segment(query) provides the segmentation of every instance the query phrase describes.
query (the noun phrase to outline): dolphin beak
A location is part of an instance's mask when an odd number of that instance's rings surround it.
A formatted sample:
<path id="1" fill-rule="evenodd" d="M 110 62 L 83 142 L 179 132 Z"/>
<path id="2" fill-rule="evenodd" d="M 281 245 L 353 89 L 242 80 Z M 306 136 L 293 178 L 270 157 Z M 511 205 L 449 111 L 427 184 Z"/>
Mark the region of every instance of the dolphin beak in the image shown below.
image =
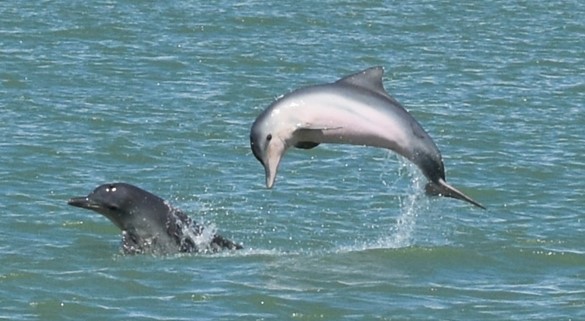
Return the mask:
<path id="1" fill-rule="evenodd" d="M 99 208 L 99 205 L 94 203 L 90 201 L 88 197 L 73 197 L 75 198 L 71 198 L 68 202 L 69 203 L 67 204 L 72 206 L 86 209 L 90 209 Z"/>
<path id="2" fill-rule="evenodd" d="M 276 144 L 274 143 L 269 145 L 265 155 L 266 155 L 265 159 L 263 163 L 265 169 L 266 179 L 266 187 L 270 189 L 272 188 L 275 182 L 278 169 L 281 160 L 284 153 L 286 149 L 284 144 Z"/>
<path id="3" fill-rule="evenodd" d="M 276 173 L 277 172 L 272 173 L 270 168 L 268 167 L 270 166 L 265 166 L 266 180 L 266 186 L 269 190 L 270 189 L 273 187 L 275 181 Z"/>
<path id="4" fill-rule="evenodd" d="M 270 189 L 272 188 L 275 182 L 278 169 L 281 157 L 281 156 L 282 155 L 278 154 L 269 157 L 264 167 L 265 167 L 266 181 L 266 186 L 269 190 Z"/>
<path id="5" fill-rule="evenodd" d="M 71 198 L 68 202 L 68 205 L 74 206 L 76 207 L 87 208 L 89 204 L 89 201 L 87 197 L 73 197 L 75 198 Z"/>

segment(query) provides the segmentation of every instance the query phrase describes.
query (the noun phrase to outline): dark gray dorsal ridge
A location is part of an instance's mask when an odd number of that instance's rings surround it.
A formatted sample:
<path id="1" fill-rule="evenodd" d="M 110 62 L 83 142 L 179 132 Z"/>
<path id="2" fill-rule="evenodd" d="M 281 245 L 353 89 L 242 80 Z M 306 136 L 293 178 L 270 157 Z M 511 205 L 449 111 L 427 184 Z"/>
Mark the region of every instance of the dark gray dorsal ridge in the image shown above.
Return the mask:
<path id="1" fill-rule="evenodd" d="M 385 95 L 388 95 L 385 90 L 383 86 L 382 77 L 384 73 L 383 67 L 379 66 L 375 66 L 345 77 L 337 81 L 336 83 L 346 84 L 362 88 Z"/>

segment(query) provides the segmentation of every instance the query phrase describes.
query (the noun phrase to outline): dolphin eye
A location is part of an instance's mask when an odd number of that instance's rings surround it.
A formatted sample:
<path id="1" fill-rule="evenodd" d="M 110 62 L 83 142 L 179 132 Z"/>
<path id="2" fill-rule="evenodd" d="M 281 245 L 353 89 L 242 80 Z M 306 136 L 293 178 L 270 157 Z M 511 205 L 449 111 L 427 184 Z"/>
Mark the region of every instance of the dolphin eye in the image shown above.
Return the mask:
<path id="1" fill-rule="evenodd" d="M 266 137 L 266 140 L 269 141 L 272 139 L 272 135 L 270 134 L 269 133 Z"/>

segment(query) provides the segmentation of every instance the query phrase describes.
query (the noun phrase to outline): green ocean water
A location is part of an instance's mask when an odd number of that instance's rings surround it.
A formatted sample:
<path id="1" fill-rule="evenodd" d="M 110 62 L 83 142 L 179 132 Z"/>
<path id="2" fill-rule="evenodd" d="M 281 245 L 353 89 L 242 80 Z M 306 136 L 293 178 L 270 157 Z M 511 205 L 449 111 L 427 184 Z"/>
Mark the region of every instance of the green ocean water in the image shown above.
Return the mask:
<path id="1" fill-rule="evenodd" d="M 15 320 L 585 320 L 585 160 L 585 3 L 581 1 L 502 1 L 459 3 L 446 1 L 391 2 L 377 1 L 216 2 L 6 1 L 0 4 L 0 319 Z M 329 82 L 376 64 L 385 67 L 384 87 L 423 124 L 443 153 L 448 181 L 488 207 L 486 212 L 452 199 L 430 199 L 421 194 L 424 179 L 415 167 L 385 150 L 355 146 L 324 145 L 312 150 L 291 150 L 284 159 L 273 190 L 264 188 L 264 172 L 249 148 L 249 129 L 256 116 L 277 97 L 300 86 Z M 244 251 L 197 255 L 125 256 L 119 252 L 120 232 L 102 216 L 66 205 L 69 197 L 84 195 L 103 182 L 130 182 L 163 197 L 198 221 L 247 247 Z"/>

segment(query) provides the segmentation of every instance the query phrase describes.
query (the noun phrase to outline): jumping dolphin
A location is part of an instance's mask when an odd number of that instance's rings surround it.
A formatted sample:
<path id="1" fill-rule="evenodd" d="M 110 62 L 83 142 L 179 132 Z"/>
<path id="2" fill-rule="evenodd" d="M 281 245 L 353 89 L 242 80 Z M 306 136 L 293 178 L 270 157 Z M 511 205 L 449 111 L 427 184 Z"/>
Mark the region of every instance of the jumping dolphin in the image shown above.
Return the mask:
<path id="1" fill-rule="evenodd" d="M 267 188 L 271 188 L 274 184 L 279 164 L 287 149 L 293 146 L 304 149 L 311 149 L 322 143 L 331 143 L 364 145 L 389 149 L 405 157 L 416 165 L 429 181 L 425 188 L 427 194 L 444 196 L 464 200 L 481 208 L 486 209 L 482 205 L 447 183 L 441 154 L 434 142 L 418 122 L 403 108 L 401 104 L 386 92 L 382 84 L 383 68 L 378 66 L 367 69 L 345 77 L 333 83 L 310 86 L 298 89 L 279 98 L 260 114 L 252 125 L 250 136 L 251 149 L 254 155 L 265 168 Z"/>
<path id="2" fill-rule="evenodd" d="M 71 198 L 67 203 L 70 205 L 95 211 L 106 217 L 122 230 L 122 249 L 125 254 L 134 254 L 145 253 L 164 254 L 180 252 L 215 252 L 221 249 L 242 249 L 242 246 L 215 234 L 210 236 L 210 240 L 200 240 L 200 236 L 204 233 L 204 228 L 193 221 L 179 210 L 171 206 L 160 197 L 132 185 L 124 183 L 114 183 L 99 186 L 87 196 Z"/>

